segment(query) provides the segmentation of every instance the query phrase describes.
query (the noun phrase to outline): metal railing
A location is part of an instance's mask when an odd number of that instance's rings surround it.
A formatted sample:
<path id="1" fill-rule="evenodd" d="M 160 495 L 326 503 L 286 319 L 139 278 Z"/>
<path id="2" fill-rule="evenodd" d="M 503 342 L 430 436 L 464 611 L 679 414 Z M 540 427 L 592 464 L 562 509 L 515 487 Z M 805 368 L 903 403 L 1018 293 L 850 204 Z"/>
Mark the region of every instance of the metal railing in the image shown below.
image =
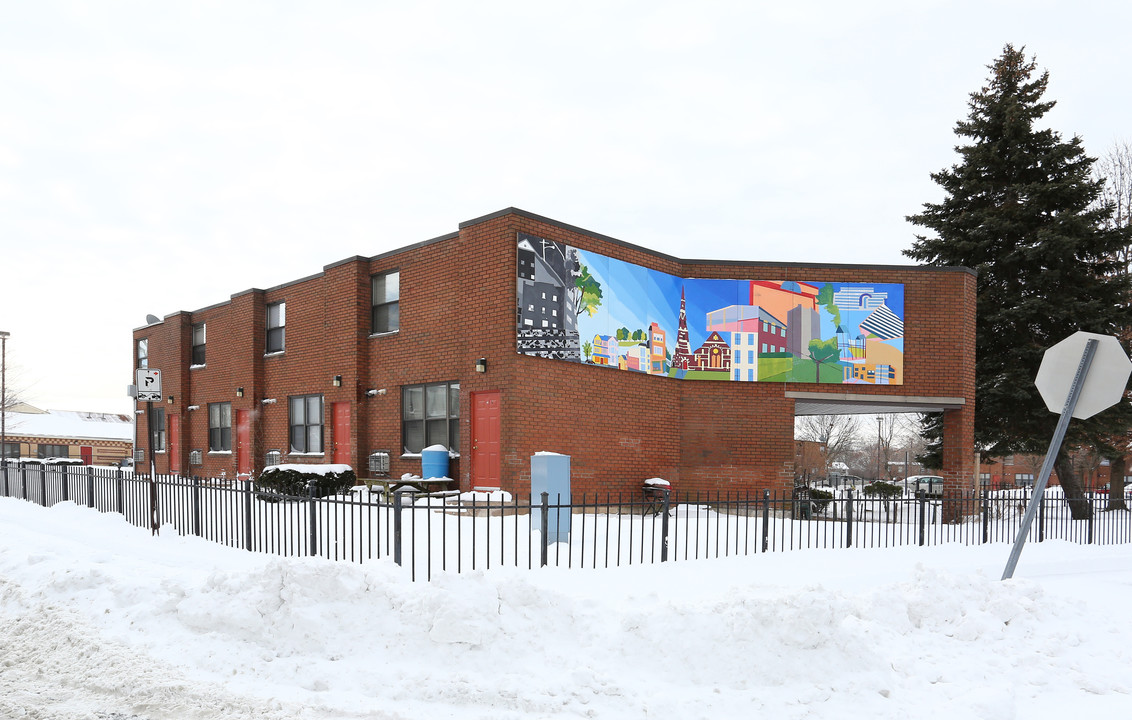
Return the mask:
<path id="1" fill-rule="evenodd" d="M 116 512 L 138 527 L 151 527 L 155 515 L 160 526 L 236 548 L 279 555 L 314 556 L 354 562 L 389 561 L 405 567 L 413 579 L 432 577 L 434 573 L 513 567 L 606 568 L 668 561 L 675 562 L 802 549 L 871 548 L 950 543 L 974 544 L 1014 542 L 1029 496 L 1021 490 L 963 498 L 873 497 L 846 490 L 829 499 L 760 493 L 702 493 L 648 497 L 643 494 L 590 494 L 569 498 L 393 493 L 390 498 L 360 488 L 346 495 L 315 497 L 313 485 L 306 496 L 280 496 L 258 492 L 254 483 L 239 480 L 137 475 L 115 468 L 31 465 L 0 468 L 0 495 L 49 506 L 66 500 L 104 512 Z M 1090 496 L 1090 517 L 1074 521 L 1061 494 L 1047 490 L 1028 540 L 1060 539 L 1081 543 L 1114 544 L 1132 542 L 1132 512 L 1106 512 L 1107 496 Z"/>

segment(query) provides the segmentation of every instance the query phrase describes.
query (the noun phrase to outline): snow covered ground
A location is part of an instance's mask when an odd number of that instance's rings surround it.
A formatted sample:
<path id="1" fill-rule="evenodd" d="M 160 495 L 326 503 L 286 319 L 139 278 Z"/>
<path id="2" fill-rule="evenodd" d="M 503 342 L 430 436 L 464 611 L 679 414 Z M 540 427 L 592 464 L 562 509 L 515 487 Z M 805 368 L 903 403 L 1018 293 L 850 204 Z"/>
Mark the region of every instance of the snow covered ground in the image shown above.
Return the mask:
<path id="1" fill-rule="evenodd" d="M 210 718 L 774 718 L 1120 718 L 1132 715 L 1132 631 L 1127 620 L 1132 587 L 1132 546 L 1084 546 L 1052 541 L 1027 544 L 1013 581 L 999 582 L 1010 545 L 803 551 L 602 570 L 501 568 L 415 583 L 385 561 L 359 564 L 254 554 L 167 531 L 156 537 L 119 517 L 64 503 L 48 508 L 0 497 L 0 718 Z"/>

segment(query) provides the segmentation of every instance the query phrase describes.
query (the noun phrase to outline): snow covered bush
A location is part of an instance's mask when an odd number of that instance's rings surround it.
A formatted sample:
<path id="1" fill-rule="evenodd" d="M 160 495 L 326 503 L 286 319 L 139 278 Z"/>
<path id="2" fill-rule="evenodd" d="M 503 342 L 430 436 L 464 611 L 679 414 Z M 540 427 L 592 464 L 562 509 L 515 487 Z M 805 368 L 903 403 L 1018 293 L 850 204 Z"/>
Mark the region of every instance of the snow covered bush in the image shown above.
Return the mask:
<path id="1" fill-rule="evenodd" d="M 901 486 L 897 484 L 881 481 L 877 481 L 864 486 L 863 490 L 866 495 L 876 495 L 885 498 L 894 498 L 903 495 L 903 490 Z"/>
<path id="2" fill-rule="evenodd" d="M 277 465 L 265 468 L 256 481 L 257 496 L 269 502 L 275 502 L 297 497 L 304 498 L 309 496 L 309 487 L 313 483 L 315 497 L 323 497 L 346 493 L 357 484 L 356 474 L 348 465 Z"/>
<path id="3" fill-rule="evenodd" d="M 810 496 L 812 508 L 815 514 L 823 514 L 834 497 L 833 492 L 815 488 L 810 488 Z"/>

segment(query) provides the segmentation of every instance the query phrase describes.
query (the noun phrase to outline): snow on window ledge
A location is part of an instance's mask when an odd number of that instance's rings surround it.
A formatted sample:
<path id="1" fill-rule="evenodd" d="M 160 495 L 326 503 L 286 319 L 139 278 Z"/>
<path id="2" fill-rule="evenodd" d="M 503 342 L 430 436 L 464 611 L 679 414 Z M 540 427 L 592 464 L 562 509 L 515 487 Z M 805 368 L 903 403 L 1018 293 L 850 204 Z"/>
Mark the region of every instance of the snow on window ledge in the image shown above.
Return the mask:
<path id="1" fill-rule="evenodd" d="M 201 369 L 206 367 L 206 364 L 198 364 L 194 365 L 190 365 L 188 370 L 194 370 Z"/>

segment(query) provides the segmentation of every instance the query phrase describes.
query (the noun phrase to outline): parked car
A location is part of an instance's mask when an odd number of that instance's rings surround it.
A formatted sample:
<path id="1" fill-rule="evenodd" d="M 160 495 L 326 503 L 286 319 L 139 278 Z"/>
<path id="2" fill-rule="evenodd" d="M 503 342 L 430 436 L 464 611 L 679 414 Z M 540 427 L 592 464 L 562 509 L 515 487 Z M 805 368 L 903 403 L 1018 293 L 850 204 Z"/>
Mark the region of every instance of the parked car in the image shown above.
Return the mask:
<path id="1" fill-rule="evenodd" d="M 942 497 L 944 480 L 941 476 L 927 475 L 917 475 L 906 478 L 905 486 L 915 494 L 923 493 L 925 497 Z"/>

